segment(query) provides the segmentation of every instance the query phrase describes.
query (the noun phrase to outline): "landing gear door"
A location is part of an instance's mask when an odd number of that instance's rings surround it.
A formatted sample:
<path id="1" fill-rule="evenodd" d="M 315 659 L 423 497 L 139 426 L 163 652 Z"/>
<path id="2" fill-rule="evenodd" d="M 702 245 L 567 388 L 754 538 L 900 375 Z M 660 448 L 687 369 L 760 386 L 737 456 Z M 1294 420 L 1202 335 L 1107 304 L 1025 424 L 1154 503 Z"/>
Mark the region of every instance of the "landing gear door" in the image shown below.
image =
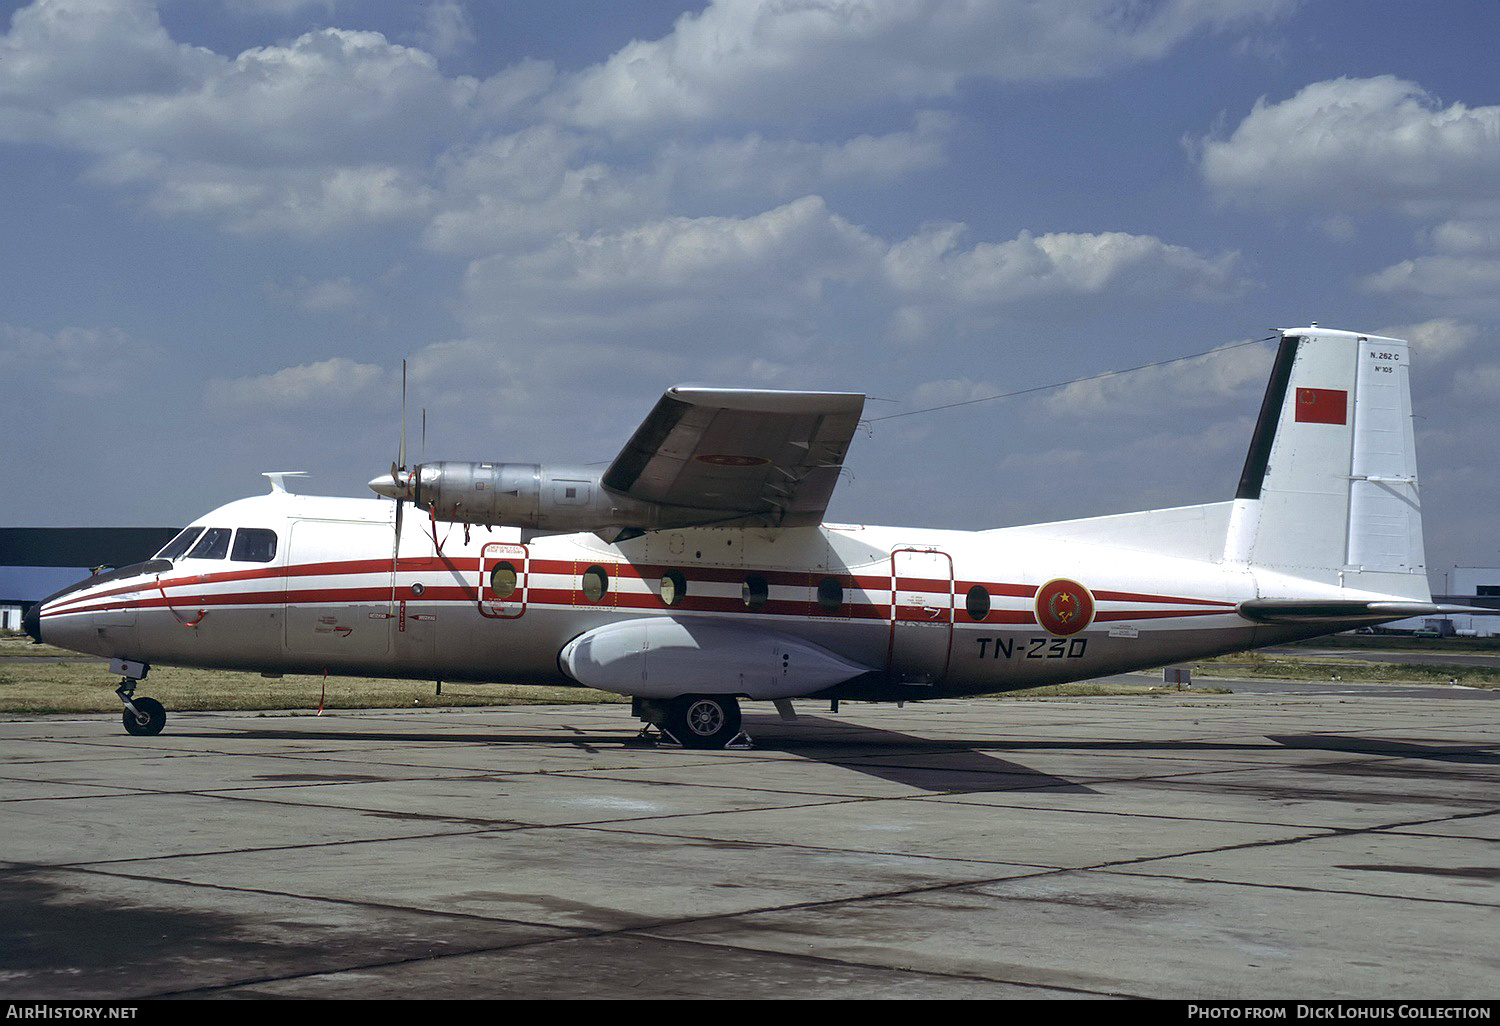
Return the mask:
<path id="1" fill-rule="evenodd" d="M 528 589 L 529 553 L 526 546 L 512 543 L 488 543 L 482 549 L 479 588 L 479 609 L 482 615 L 493 618 L 518 618 L 524 614 Z"/>
<path id="2" fill-rule="evenodd" d="M 893 550 L 891 560 L 892 573 L 891 632 L 889 652 L 889 669 L 894 680 L 917 684 L 932 684 L 946 676 L 949 662 L 953 623 L 953 570 L 951 557 L 942 551 L 912 548 Z"/>

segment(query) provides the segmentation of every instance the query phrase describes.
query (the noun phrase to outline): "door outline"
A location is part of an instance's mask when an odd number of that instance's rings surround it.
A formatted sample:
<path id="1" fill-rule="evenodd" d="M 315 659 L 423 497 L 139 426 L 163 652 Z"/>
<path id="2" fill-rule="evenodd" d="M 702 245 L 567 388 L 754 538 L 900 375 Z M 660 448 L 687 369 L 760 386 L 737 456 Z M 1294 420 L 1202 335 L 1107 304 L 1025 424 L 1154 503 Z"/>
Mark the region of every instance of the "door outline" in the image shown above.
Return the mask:
<path id="1" fill-rule="evenodd" d="M 391 524 L 368 521 L 344 521 L 304 518 L 290 521 L 286 545 L 283 603 L 283 643 L 288 656 L 338 660 L 388 658 L 392 650 L 395 618 L 392 587 L 395 571 L 394 564 L 365 575 L 349 557 L 350 552 L 378 550 L 391 542 Z M 326 571 L 305 576 L 311 567 Z M 307 581 L 324 578 L 312 587 Z M 378 573 L 376 580 L 360 580 Z"/>
<path id="2" fill-rule="evenodd" d="M 938 549 L 915 547 L 892 549 L 890 565 L 891 577 L 890 634 L 886 667 L 892 676 L 913 683 L 931 684 L 946 676 L 951 659 L 954 620 L 953 563 L 951 555 Z"/>
<path id="3" fill-rule="evenodd" d="M 486 544 L 481 551 L 480 568 L 478 587 L 478 607 L 481 614 L 490 618 L 516 619 L 522 616 L 526 608 L 529 585 L 529 551 L 526 545 L 515 543 L 492 542 Z M 516 588 L 506 599 L 495 599 L 491 593 L 491 576 L 495 567 L 502 562 L 509 562 L 516 570 Z"/>

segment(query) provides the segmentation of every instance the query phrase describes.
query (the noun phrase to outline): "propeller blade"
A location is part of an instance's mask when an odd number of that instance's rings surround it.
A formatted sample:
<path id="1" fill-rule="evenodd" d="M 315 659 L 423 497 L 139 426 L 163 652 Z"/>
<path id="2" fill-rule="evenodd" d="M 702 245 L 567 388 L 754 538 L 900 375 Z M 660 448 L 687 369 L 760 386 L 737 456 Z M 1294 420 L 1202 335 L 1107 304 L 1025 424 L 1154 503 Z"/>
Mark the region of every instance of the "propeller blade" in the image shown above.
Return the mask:
<path id="1" fill-rule="evenodd" d="M 393 566 L 399 558 L 399 548 L 402 531 L 403 517 L 405 502 L 398 498 L 396 504 L 394 526 L 393 555 Z"/>
<path id="2" fill-rule="evenodd" d="M 402 376 L 401 417 L 401 425 L 398 456 L 399 467 L 404 470 L 406 466 L 406 417 L 407 395 L 407 361 L 403 359 Z"/>

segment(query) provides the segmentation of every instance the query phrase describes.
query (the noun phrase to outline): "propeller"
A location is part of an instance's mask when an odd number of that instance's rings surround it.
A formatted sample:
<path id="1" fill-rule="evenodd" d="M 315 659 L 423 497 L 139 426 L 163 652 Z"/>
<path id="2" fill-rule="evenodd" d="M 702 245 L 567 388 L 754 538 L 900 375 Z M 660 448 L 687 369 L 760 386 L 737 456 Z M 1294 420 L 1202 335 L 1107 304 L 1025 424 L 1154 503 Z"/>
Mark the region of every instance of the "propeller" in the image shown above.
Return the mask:
<path id="1" fill-rule="evenodd" d="M 398 465 L 392 465 L 392 481 L 398 488 L 394 522 L 393 571 L 399 556 L 399 548 L 402 529 L 405 498 L 409 497 L 411 481 L 406 465 L 406 416 L 407 394 L 407 361 L 403 358 L 402 373 L 401 413 L 398 449 Z"/>
<path id="2" fill-rule="evenodd" d="M 414 499 L 414 484 L 415 472 L 406 467 L 406 412 L 407 390 L 407 361 L 403 360 L 402 376 L 401 421 L 397 460 L 391 464 L 389 474 L 378 476 L 369 482 L 369 487 L 379 494 L 396 501 L 392 562 L 394 570 L 398 555 L 406 502 Z"/>

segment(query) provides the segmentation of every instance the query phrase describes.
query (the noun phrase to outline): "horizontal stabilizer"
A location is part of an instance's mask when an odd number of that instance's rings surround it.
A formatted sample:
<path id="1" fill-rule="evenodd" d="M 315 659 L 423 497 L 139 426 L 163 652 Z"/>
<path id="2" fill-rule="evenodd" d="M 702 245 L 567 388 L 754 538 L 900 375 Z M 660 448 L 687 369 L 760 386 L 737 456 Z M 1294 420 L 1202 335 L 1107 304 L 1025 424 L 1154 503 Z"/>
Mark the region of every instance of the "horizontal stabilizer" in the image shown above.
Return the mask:
<path id="1" fill-rule="evenodd" d="M 1282 624 L 1350 623 L 1360 621 L 1372 624 L 1414 617 L 1453 614 L 1500 614 L 1500 610 L 1489 610 L 1424 602 L 1338 600 L 1254 599 L 1240 603 L 1237 610 L 1242 617 L 1259 623 Z"/>

